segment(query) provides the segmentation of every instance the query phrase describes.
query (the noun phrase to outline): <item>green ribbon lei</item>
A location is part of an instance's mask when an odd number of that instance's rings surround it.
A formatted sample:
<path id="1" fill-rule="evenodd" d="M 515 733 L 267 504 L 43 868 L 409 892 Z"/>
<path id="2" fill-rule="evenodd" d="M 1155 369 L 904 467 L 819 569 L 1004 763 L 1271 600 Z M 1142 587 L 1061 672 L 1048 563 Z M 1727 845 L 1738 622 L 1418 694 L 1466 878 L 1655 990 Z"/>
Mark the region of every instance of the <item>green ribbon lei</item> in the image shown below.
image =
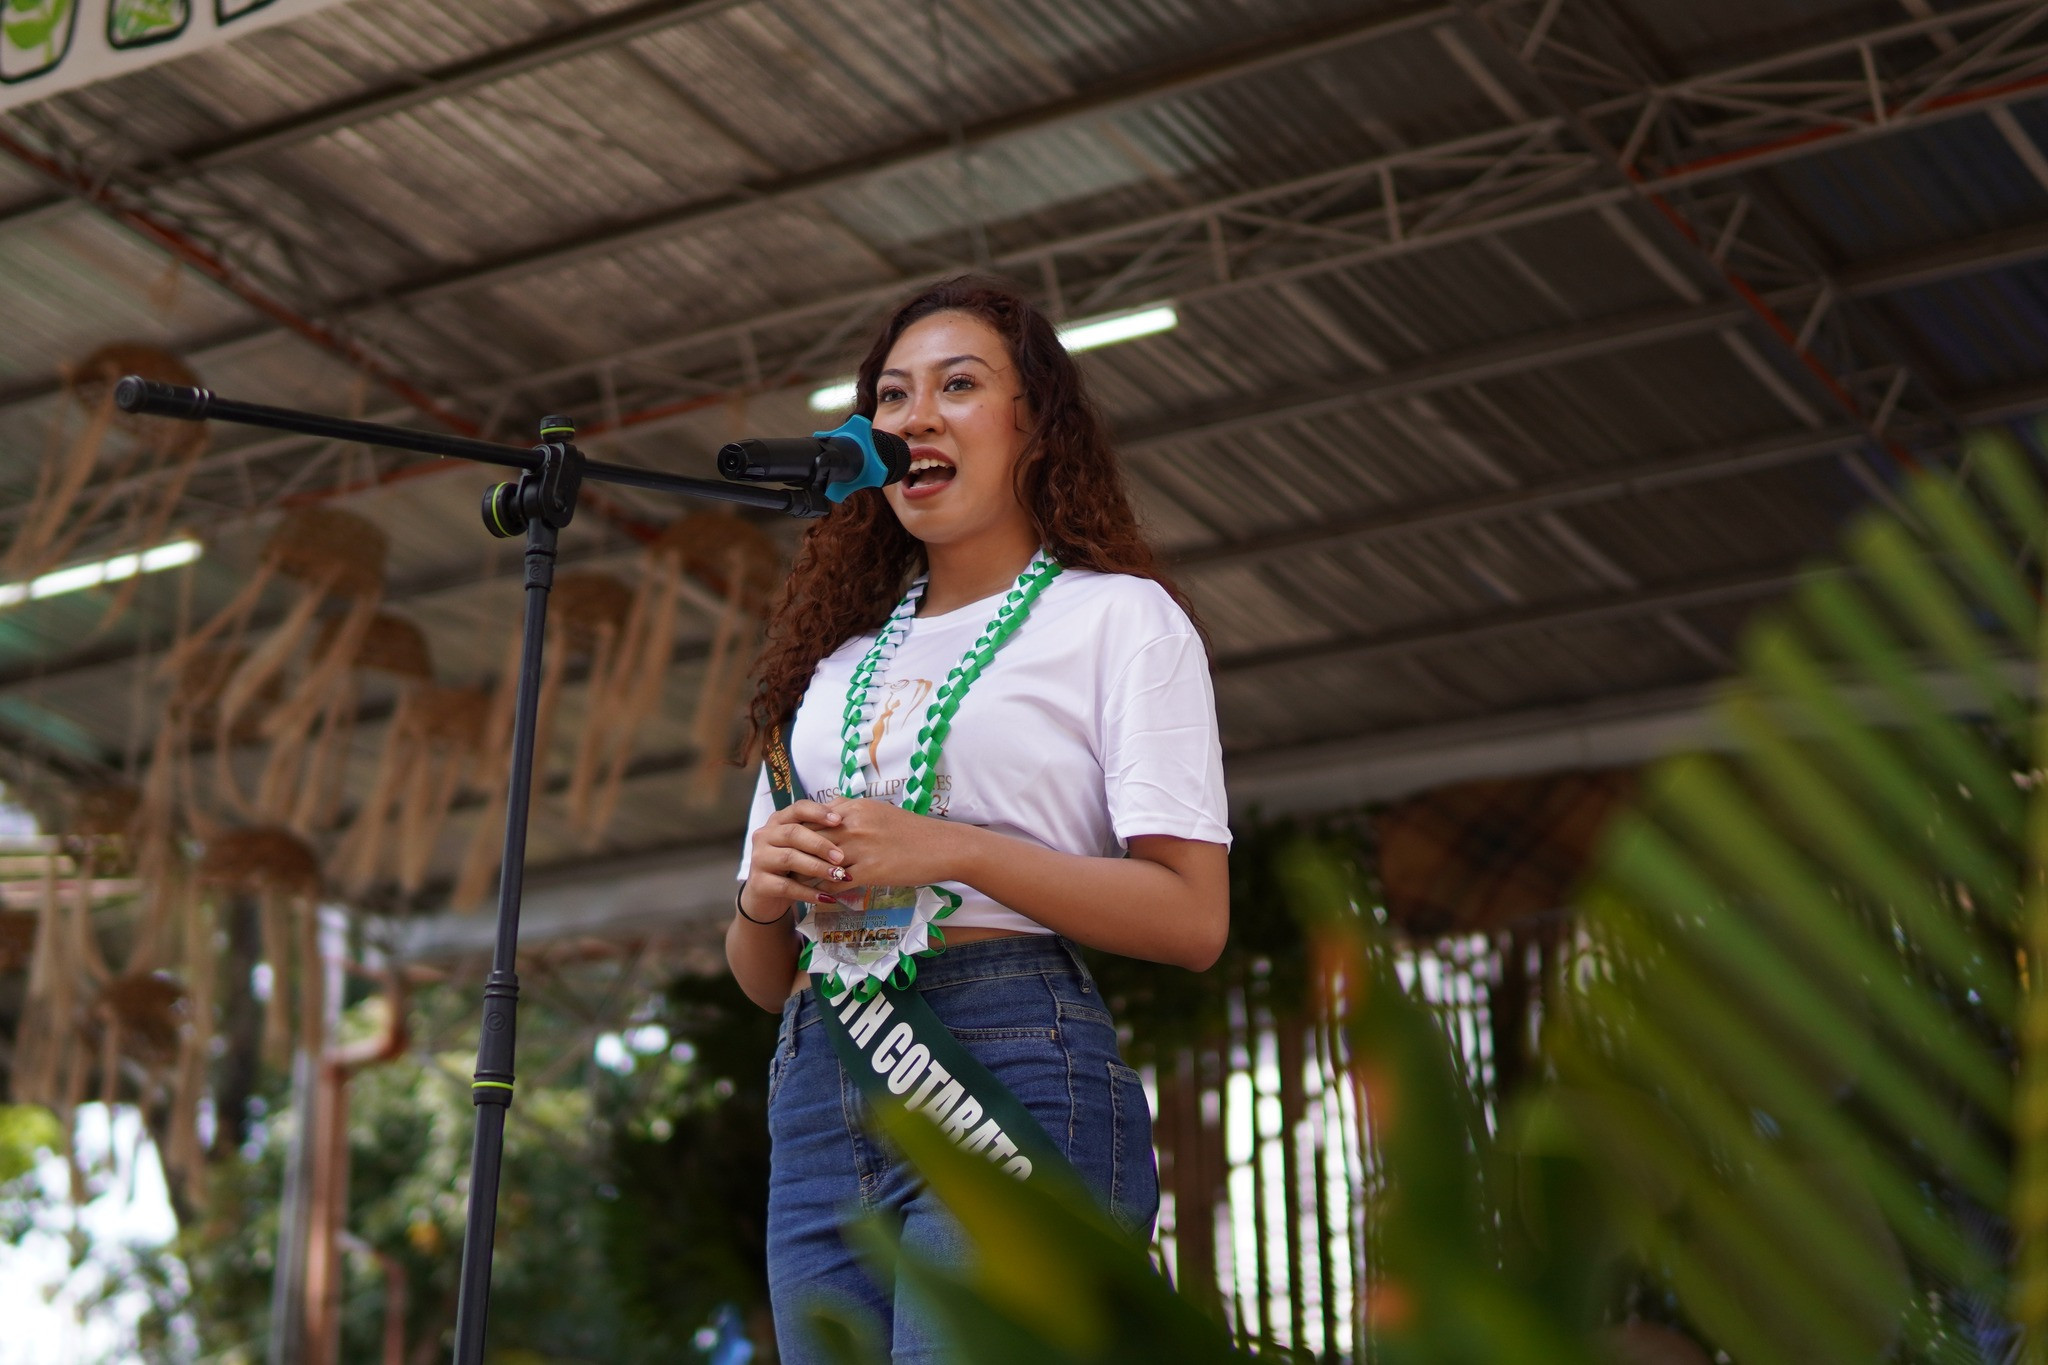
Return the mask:
<path id="1" fill-rule="evenodd" d="M 1015 635 L 1050 582 L 1062 572 L 1062 566 L 1042 549 L 1033 556 L 991 620 L 936 690 L 910 755 L 902 805 L 913 814 L 928 815 L 934 798 L 939 757 L 962 701 L 1002 647 Z M 910 628 L 928 582 L 922 576 L 910 586 L 851 675 L 842 715 L 842 759 L 838 792 L 847 798 L 870 795 L 880 776 L 861 763 L 861 744 L 875 717 L 880 677 Z M 872 888 L 870 897 L 885 890 L 908 891 L 917 897 L 929 890 L 938 902 L 923 930 L 930 945 L 898 956 L 887 972 L 872 974 L 865 965 L 843 963 L 821 973 L 820 990 L 829 1000 L 852 988 L 864 1000 L 880 988 L 884 977 L 905 988 L 915 980 L 917 956 L 937 952 L 945 940 L 936 925 L 960 907 L 960 895 L 941 886 L 922 888 Z M 813 971 L 820 943 L 813 941 L 805 945 L 800 966 Z M 854 981 L 843 975 L 845 965 L 854 965 Z"/>

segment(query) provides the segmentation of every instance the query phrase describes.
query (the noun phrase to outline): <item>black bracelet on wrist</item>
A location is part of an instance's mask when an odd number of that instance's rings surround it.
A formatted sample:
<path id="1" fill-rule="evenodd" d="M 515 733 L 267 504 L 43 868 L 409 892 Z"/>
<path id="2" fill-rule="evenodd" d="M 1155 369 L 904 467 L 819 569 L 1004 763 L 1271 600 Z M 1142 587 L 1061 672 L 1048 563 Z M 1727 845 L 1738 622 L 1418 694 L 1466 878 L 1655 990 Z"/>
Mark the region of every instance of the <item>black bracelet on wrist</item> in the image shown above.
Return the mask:
<path id="1" fill-rule="evenodd" d="M 738 914 L 749 922 L 763 926 L 771 926 L 777 924 L 789 914 L 789 907 L 772 919 L 766 920 L 757 919 L 746 912 L 743 904 L 744 882 L 736 892 L 735 901 L 735 909 Z"/>

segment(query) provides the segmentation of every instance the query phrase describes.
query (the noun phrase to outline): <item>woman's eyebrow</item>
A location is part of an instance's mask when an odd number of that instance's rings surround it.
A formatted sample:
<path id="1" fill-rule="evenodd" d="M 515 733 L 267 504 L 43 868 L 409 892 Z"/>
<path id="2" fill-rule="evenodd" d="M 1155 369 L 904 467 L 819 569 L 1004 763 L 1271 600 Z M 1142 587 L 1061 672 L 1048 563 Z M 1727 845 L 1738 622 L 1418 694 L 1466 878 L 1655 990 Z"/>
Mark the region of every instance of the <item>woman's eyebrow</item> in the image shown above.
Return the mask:
<path id="1" fill-rule="evenodd" d="M 946 358 L 936 364 L 934 368 L 944 369 L 966 361 L 972 361 L 982 365 L 986 368 L 995 369 L 984 358 L 971 354 L 963 354 Z M 899 368 L 889 368 L 880 372 L 878 378 L 891 376 L 909 378 L 909 372 Z"/>

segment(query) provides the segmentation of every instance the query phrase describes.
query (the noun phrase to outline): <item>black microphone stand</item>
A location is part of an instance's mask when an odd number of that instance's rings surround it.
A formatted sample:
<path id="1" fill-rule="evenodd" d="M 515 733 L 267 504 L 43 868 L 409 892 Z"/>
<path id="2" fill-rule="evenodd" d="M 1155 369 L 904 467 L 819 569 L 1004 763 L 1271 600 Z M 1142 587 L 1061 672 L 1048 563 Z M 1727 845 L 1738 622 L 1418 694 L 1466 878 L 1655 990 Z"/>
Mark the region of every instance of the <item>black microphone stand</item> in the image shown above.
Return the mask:
<path id="1" fill-rule="evenodd" d="M 477 1111 L 459 1286 L 455 1365 L 482 1365 L 505 1121 L 514 1091 L 514 1050 L 517 995 L 516 956 L 548 594 L 552 586 L 558 533 L 573 520 L 579 488 L 585 479 L 736 503 L 810 518 L 829 510 L 822 472 L 801 488 L 767 490 L 588 460 L 573 443 L 574 427 L 566 417 L 548 416 L 541 423 L 542 444 L 527 448 L 218 398 L 206 389 L 175 386 L 128 376 L 116 384 L 115 403 L 125 412 L 197 421 L 212 419 L 520 469 L 518 480 L 490 487 L 482 500 L 485 529 L 502 539 L 524 533 L 524 618 L 493 959 L 484 988 L 482 1027 L 471 1096 Z"/>

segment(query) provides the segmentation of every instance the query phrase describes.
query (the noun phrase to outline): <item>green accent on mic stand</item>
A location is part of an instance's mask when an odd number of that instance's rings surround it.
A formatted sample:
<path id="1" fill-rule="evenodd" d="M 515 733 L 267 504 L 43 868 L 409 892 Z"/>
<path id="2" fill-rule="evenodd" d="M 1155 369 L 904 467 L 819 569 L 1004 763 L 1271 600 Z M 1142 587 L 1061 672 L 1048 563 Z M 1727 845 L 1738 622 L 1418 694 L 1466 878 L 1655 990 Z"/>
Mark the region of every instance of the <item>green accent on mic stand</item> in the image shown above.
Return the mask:
<path id="1" fill-rule="evenodd" d="M 500 500 L 494 494 L 487 503 L 490 512 L 492 524 L 500 538 L 510 538 L 517 534 L 515 530 L 506 526 L 500 514 Z"/>

